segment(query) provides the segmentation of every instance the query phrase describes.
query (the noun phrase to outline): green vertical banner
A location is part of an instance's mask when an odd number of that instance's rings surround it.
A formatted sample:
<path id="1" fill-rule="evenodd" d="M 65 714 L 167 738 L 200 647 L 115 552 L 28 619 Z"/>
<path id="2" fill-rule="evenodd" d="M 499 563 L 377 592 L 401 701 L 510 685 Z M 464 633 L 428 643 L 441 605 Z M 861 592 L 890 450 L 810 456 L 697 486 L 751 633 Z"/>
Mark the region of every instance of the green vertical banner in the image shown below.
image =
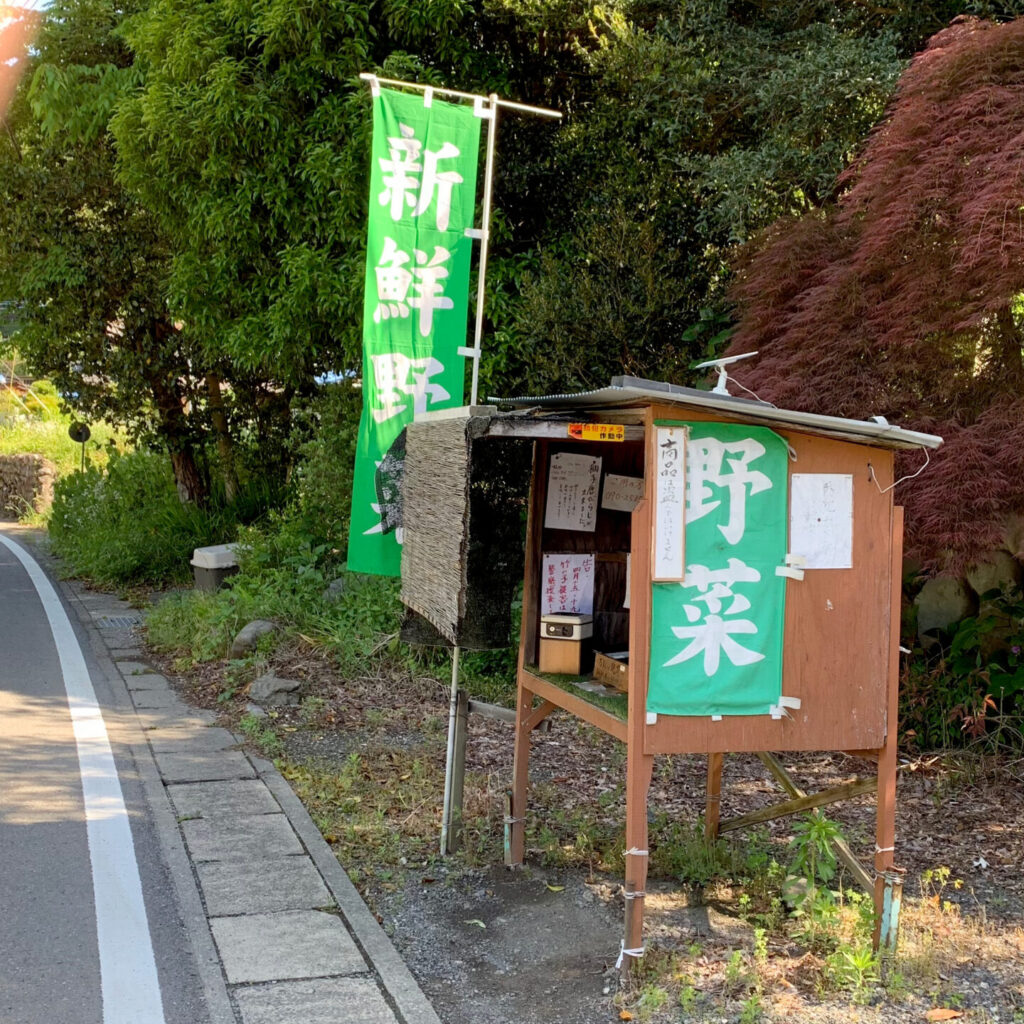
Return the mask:
<path id="1" fill-rule="evenodd" d="M 373 98 L 373 135 L 364 302 L 363 405 L 354 474 L 348 562 L 351 571 L 399 576 L 401 556 L 400 488 L 404 459 L 404 429 L 416 413 L 463 405 L 464 358 L 457 353 L 466 341 L 472 239 L 465 232 L 473 227 L 481 119 L 471 106 L 449 104 L 425 95 L 376 89 Z"/>
<path id="2" fill-rule="evenodd" d="M 647 711 L 662 714 L 689 716 L 768 714 L 781 697 L 784 615 L 786 578 L 776 575 L 776 568 L 784 565 L 787 548 L 788 447 L 782 438 L 768 429 L 734 424 L 700 423 L 671 424 L 690 428 L 686 464 L 685 575 L 682 583 L 652 583 L 652 629 Z"/>

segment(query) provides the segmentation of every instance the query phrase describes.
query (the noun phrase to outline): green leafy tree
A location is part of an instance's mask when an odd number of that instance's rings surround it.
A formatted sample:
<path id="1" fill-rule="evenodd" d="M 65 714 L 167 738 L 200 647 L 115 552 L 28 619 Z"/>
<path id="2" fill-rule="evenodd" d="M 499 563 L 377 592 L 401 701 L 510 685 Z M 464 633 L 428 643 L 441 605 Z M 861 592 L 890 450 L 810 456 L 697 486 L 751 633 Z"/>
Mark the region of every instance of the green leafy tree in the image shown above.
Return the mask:
<path id="1" fill-rule="evenodd" d="M 137 80 L 131 57 L 116 33 L 125 9 L 106 0 L 62 0 L 47 10 L 29 70 L 15 97 L 0 138 L 0 295 L 17 300 L 21 323 L 15 341 L 34 371 L 53 379 L 70 405 L 85 419 L 104 419 L 127 427 L 140 437 L 158 437 L 170 453 L 182 498 L 201 499 L 205 487 L 196 458 L 195 433 L 185 409 L 192 397 L 187 376 L 190 355 L 163 299 L 168 249 L 157 222 L 114 178 L 115 153 L 105 128 L 119 97 Z"/>

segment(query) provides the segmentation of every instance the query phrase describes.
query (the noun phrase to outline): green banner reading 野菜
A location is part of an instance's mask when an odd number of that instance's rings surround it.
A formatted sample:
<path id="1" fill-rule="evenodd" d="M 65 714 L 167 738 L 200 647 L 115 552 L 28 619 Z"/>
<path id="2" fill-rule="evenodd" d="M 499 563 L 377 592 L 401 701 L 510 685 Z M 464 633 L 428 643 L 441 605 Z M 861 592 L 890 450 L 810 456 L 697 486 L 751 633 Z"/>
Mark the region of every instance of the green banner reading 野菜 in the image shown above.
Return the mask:
<path id="1" fill-rule="evenodd" d="M 351 571 L 398 576 L 401 562 L 400 486 L 404 449 L 402 432 L 417 412 L 463 405 L 464 359 L 457 350 L 465 345 L 472 241 L 464 232 L 473 226 L 481 120 L 472 107 L 449 104 L 425 96 L 382 89 L 372 98 L 374 119 L 364 306 L 363 404 L 354 474 L 348 562 Z"/>
<path id="2" fill-rule="evenodd" d="M 686 464 L 685 571 L 683 583 L 652 583 L 651 653 L 647 705 L 648 712 L 688 716 L 768 714 L 781 696 L 785 581 L 775 570 L 784 565 L 787 548 L 788 449 L 784 440 L 769 429 L 732 424 L 684 423 L 689 429 Z"/>

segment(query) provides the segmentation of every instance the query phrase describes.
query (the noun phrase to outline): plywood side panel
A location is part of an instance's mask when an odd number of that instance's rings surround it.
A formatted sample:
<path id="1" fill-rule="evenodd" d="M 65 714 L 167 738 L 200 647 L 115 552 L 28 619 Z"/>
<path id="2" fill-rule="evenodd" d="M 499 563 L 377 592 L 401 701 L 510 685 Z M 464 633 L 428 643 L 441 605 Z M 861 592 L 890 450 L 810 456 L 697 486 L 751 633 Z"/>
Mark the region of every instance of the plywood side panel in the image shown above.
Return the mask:
<path id="1" fill-rule="evenodd" d="M 890 451 L 781 429 L 777 431 L 794 448 L 797 460 L 790 463 L 790 473 L 839 473 L 853 476 L 853 569 L 807 571 L 803 581 L 787 580 L 783 680 L 783 695 L 801 698 L 802 708 L 790 712 L 792 719 L 773 720 L 766 716 L 727 717 L 715 723 L 708 718 L 661 717 L 645 730 L 645 748 L 649 753 L 786 750 L 830 750 L 879 748 L 884 742 L 891 615 L 890 574 L 892 493 L 880 493 L 892 482 L 893 462 Z M 680 419 L 679 411 L 670 407 L 654 407 L 654 419 Z M 712 419 L 688 413 L 687 420 Z"/>

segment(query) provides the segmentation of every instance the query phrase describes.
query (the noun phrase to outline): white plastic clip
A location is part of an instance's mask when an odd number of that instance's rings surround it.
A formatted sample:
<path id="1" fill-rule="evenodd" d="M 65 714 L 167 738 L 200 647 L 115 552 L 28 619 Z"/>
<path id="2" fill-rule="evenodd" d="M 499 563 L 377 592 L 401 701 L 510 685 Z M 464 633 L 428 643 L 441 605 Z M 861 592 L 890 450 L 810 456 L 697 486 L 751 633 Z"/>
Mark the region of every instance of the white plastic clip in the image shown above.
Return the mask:
<path id="1" fill-rule="evenodd" d="M 769 712 L 771 719 L 778 720 L 784 717 L 792 719 L 787 709 L 799 709 L 801 706 L 801 699 L 794 697 L 780 696 L 778 703 L 770 706 Z"/>
<path id="2" fill-rule="evenodd" d="M 646 725 L 656 725 L 657 723 L 658 717 L 657 713 L 646 712 Z"/>
<path id="3" fill-rule="evenodd" d="M 481 351 L 474 347 L 463 347 L 465 346 L 457 348 L 457 355 L 467 358 L 471 358 L 476 359 L 480 358 Z"/>
<path id="4" fill-rule="evenodd" d="M 485 106 L 488 101 L 486 97 L 480 96 L 476 96 L 474 102 L 474 114 L 479 118 L 486 120 L 493 120 L 495 112 L 493 107 Z"/>
<path id="5" fill-rule="evenodd" d="M 381 89 L 379 80 L 376 76 L 372 76 L 369 80 L 371 93 L 372 97 L 376 98 L 380 96 Z"/>
<path id="6" fill-rule="evenodd" d="M 723 720 L 723 715 L 711 715 L 711 722 L 718 722 Z"/>
<path id="7" fill-rule="evenodd" d="M 425 109 L 431 108 L 432 106 L 434 95 L 434 91 L 432 87 L 428 87 L 424 90 L 423 97 L 423 105 Z"/>
<path id="8" fill-rule="evenodd" d="M 787 566 L 778 566 L 775 570 L 775 575 L 779 577 L 785 577 L 800 581 L 804 579 L 804 570 L 800 568 L 796 568 Z"/>
<path id="9" fill-rule="evenodd" d="M 482 228 L 476 228 L 468 227 L 464 229 L 464 236 L 472 239 L 481 240 L 487 236 L 489 233 Z"/>
<path id="10" fill-rule="evenodd" d="M 806 568 L 807 560 L 805 556 L 787 553 L 784 560 L 785 564 L 797 568 Z"/>

